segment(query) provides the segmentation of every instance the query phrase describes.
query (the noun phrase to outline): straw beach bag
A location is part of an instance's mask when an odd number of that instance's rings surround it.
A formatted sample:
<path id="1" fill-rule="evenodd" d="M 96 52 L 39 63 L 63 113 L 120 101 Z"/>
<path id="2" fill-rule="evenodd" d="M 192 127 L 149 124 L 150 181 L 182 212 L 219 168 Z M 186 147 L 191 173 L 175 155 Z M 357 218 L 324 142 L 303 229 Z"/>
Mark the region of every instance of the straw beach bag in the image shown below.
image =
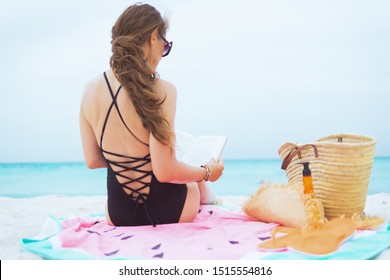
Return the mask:
<path id="1" fill-rule="evenodd" d="M 321 138 L 313 143 L 301 145 L 291 142 L 284 143 L 279 149 L 278 153 L 283 161 L 282 168 L 285 172 L 289 182 L 302 182 L 302 171 L 303 167 L 301 162 L 309 162 L 313 181 L 314 194 L 323 204 L 326 218 L 331 219 L 343 215 L 350 217 L 355 214 L 362 215 L 364 210 L 369 183 L 370 175 L 373 163 L 376 145 L 376 141 L 373 137 L 351 134 L 336 134 Z"/>

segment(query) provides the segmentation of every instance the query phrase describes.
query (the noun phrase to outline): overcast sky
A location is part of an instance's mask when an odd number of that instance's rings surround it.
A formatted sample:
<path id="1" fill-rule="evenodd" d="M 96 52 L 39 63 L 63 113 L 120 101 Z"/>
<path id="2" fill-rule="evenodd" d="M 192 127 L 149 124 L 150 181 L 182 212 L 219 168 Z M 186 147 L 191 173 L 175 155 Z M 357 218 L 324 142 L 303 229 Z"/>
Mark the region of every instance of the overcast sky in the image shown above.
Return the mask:
<path id="1" fill-rule="evenodd" d="M 162 60 L 158 69 L 161 77 L 174 83 L 178 90 L 176 128 L 197 134 L 223 134 L 230 137 L 223 158 L 278 158 L 277 149 L 286 141 L 306 143 L 327 135 L 342 132 L 374 136 L 378 140 L 376 156 L 390 156 L 390 18 L 390 1 L 328 0 L 287 1 L 267 0 L 245 0 L 237 1 L 221 0 L 159 1 L 143 1 L 152 4 L 171 20 L 167 39 L 175 42 L 170 55 Z M 107 69 L 110 55 L 110 31 L 117 17 L 132 1 L 110 1 L 84 0 L 52 1 L 46 0 L 26 1 L 3 1 L 0 13 L 1 50 L 0 55 L 1 98 L 0 107 L 0 162 L 51 161 L 83 161 L 78 122 L 79 105 L 84 84 Z"/>

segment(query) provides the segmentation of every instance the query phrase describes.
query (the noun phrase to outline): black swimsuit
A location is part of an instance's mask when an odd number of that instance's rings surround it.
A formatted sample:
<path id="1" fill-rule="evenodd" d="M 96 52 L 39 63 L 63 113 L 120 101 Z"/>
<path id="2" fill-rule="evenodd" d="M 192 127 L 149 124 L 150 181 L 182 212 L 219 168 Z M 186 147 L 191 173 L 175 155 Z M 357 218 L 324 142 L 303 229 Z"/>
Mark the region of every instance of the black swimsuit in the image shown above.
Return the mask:
<path id="1" fill-rule="evenodd" d="M 104 150 L 103 147 L 103 138 L 108 119 L 112 109 L 115 106 L 119 116 L 128 131 L 140 142 L 147 146 L 150 146 L 143 142 L 135 136 L 126 124 L 121 114 L 116 99 L 121 89 L 120 85 L 114 97 L 114 95 L 105 72 L 104 77 L 106 81 L 109 91 L 112 97 L 112 102 L 108 110 L 101 134 L 100 145 L 101 150 L 107 162 L 107 184 L 108 206 L 108 212 L 112 223 L 117 226 L 156 225 L 156 224 L 177 223 L 179 220 L 183 209 L 187 194 L 187 186 L 183 184 L 162 183 L 157 180 L 152 170 L 142 170 L 142 167 L 151 162 L 151 158 L 149 154 L 141 158 L 123 155 Z M 138 178 L 131 178 L 123 174 L 129 170 L 139 173 Z M 130 185 L 135 182 L 141 183 L 141 187 L 134 189 Z M 118 161 L 111 160 L 107 158 L 108 155 L 122 159 Z M 116 177 L 124 178 L 127 181 L 120 183 Z M 143 192 L 141 191 L 149 187 L 149 192 Z M 131 190 L 128 195 L 124 189 Z M 115 172 L 113 166 L 117 167 Z"/>

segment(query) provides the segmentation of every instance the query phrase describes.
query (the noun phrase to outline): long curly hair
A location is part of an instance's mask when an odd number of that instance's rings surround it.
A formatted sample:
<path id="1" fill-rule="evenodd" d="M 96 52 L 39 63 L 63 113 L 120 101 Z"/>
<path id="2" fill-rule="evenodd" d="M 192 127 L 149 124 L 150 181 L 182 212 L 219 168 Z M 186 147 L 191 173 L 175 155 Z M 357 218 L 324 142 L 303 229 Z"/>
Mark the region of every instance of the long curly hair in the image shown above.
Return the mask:
<path id="1" fill-rule="evenodd" d="M 138 3 L 129 7 L 120 15 L 112 29 L 112 55 L 110 59 L 110 65 L 118 80 L 126 90 L 135 107 L 137 112 L 141 119 L 144 127 L 150 131 L 157 140 L 173 149 L 175 138 L 173 131 L 165 117 L 161 106 L 165 100 L 166 96 L 160 99 L 153 91 L 153 86 L 158 78 L 158 76 L 147 64 L 143 50 L 141 48 L 142 44 L 148 41 L 152 32 L 157 29 L 159 33 L 165 35 L 168 27 L 166 21 L 162 18 L 160 13 L 151 5 Z"/>

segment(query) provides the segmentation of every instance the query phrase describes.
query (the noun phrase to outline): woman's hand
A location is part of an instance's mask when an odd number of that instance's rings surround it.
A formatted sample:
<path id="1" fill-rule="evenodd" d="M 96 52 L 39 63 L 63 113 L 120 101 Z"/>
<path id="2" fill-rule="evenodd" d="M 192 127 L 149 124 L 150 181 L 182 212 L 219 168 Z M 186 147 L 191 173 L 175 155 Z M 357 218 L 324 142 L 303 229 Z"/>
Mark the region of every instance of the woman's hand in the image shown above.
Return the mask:
<path id="1" fill-rule="evenodd" d="M 221 176 L 223 172 L 224 168 L 224 164 L 222 160 L 221 159 L 217 161 L 213 159 L 212 159 L 206 163 L 210 170 L 210 175 L 208 179 L 209 181 L 213 182 L 218 180 Z"/>

